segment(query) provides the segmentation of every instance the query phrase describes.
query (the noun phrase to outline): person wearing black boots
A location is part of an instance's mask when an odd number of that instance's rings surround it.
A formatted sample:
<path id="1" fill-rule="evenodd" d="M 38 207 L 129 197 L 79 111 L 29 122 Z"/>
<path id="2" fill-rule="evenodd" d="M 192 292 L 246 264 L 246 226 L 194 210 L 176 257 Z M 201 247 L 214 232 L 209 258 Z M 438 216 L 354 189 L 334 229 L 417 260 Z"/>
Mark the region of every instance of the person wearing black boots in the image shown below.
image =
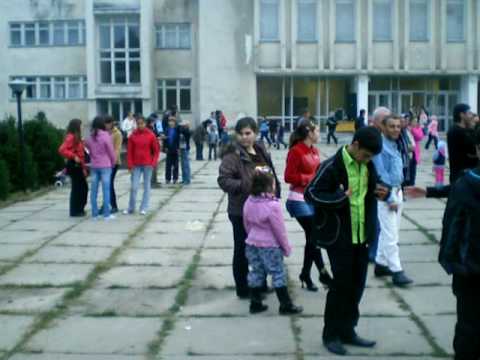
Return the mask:
<path id="1" fill-rule="evenodd" d="M 290 184 L 290 190 L 286 204 L 288 210 L 291 216 L 295 218 L 305 232 L 306 242 L 304 253 L 303 267 L 299 278 L 302 284 L 302 289 L 306 284 L 306 290 L 315 292 L 319 290 L 312 280 L 310 273 L 314 262 L 319 272 L 319 280 L 323 285 L 328 287 L 332 280 L 325 266 L 320 249 L 316 247 L 311 237 L 314 224 L 313 221 L 314 210 L 312 206 L 306 203 L 303 195 L 305 188 L 313 178 L 320 165 L 320 157 L 319 152 L 315 145 L 318 141 L 319 137 L 319 130 L 317 126 L 309 120 L 305 120 L 300 123 L 292 134 L 290 140 L 290 149 L 287 156 L 287 162 L 284 177 L 286 183 Z"/>
<path id="2" fill-rule="evenodd" d="M 314 237 L 318 245 L 327 249 L 333 276 L 333 280 L 327 295 L 324 318 L 323 343 L 330 352 L 340 355 L 346 355 L 347 351 L 343 344 L 369 348 L 375 346 L 376 342 L 364 339 L 357 335 L 355 330 L 360 316 L 359 305 L 365 288 L 368 268 L 368 247 L 375 237 L 377 221 L 377 199 L 385 199 L 389 194 L 389 189 L 381 184 L 371 159 L 382 150 L 382 140 L 380 132 L 372 127 L 364 127 L 356 132 L 350 145 L 343 147 L 331 158 L 323 162 L 315 177 L 307 187 L 305 193 L 305 200 L 315 207 L 314 223 Z"/>

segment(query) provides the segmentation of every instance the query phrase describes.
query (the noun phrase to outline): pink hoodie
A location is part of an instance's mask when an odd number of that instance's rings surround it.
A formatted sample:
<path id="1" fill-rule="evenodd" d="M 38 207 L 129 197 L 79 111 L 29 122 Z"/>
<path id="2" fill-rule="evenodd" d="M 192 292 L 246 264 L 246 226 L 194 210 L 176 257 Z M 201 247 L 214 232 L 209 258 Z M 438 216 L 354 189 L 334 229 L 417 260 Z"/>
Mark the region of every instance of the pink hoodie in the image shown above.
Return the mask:
<path id="1" fill-rule="evenodd" d="M 272 195 L 264 195 L 262 196 L 249 196 L 244 206 L 243 213 L 243 219 L 245 228 L 248 235 L 246 243 L 253 246 L 263 248 L 273 247 L 282 249 L 285 256 L 291 255 L 292 247 L 288 240 L 281 204 L 279 200 Z"/>
<path id="2" fill-rule="evenodd" d="M 414 154 L 417 164 L 420 164 L 421 157 L 421 153 L 420 142 L 423 140 L 424 136 L 423 129 L 419 126 L 415 126 L 417 127 L 412 127 L 410 130 L 412 134 L 415 141 L 415 145 Z"/>
<path id="3" fill-rule="evenodd" d="M 91 163 L 91 168 L 110 168 L 114 166 L 116 162 L 116 154 L 113 145 L 113 140 L 110 134 L 106 131 L 102 130 L 98 130 L 97 136 L 95 138 L 92 134 L 86 141 L 85 144 L 88 149 L 90 153 Z"/>

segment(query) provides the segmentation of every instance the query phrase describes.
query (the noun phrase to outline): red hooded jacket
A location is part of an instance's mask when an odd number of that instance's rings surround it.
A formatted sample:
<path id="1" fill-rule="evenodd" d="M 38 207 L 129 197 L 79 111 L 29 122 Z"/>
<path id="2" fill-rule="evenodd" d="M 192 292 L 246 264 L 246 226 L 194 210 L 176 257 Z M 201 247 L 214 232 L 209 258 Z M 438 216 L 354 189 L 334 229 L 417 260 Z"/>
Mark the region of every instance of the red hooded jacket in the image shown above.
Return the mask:
<path id="1" fill-rule="evenodd" d="M 132 133 L 128 139 L 127 156 L 127 160 L 128 168 L 131 169 L 137 166 L 156 166 L 159 157 L 160 149 L 158 140 L 152 131 L 147 128 L 142 129 L 137 129 Z"/>
<path id="2" fill-rule="evenodd" d="M 306 187 L 314 177 L 320 165 L 320 155 L 318 150 L 315 146 L 309 147 L 303 142 L 299 142 L 290 149 L 287 156 L 287 162 L 284 176 L 285 182 L 290 184 L 290 190 L 296 192 L 303 193 Z"/>

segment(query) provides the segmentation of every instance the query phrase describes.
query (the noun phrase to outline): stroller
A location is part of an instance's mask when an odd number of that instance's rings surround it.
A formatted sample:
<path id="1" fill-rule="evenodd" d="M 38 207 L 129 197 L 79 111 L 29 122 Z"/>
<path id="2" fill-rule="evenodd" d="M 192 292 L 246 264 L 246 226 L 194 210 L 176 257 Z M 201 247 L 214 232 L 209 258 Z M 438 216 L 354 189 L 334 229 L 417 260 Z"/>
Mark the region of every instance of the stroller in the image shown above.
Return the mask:
<path id="1" fill-rule="evenodd" d="M 63 169 L 55 174 L 54 176 L 55 182 L 54 180 L 54 185 L 56 188 L 60 188 L 64 186 L 67 182 L 67 171 L 65 167 L 64 169 Z"/>

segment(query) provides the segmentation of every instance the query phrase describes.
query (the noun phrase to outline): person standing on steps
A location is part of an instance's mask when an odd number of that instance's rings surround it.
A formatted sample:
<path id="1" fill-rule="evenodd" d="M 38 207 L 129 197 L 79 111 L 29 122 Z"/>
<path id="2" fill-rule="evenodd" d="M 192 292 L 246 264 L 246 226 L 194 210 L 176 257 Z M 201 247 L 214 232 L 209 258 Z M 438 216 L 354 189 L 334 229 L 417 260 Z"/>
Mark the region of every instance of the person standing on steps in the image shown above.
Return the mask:
<path id="1" fill-rule="evenodd" d="M 382 199 L 388 196 L 388 189 L 382 185 L 371 160 L 373 156 L 381 152 L 382 140 L 379 131 L 372 127 L 365 127 L 356 132 L 350 145 L 342 147 L 333 157 L 324 161 L 305 191 L 305 200 L 315 207 L 315 226 L 314 237 L 318 245 L 326 248 L 330 261 L 333 278 L 332 283 L 328 290 L 324 318 L 323 343 L 330 352 L 340 355 L 347 355 L 344 344 L 367 348 L 375 346 L 376 342 L 364 339 L 357 335 L 355 329 L 360 318 L 359 306 L 365 287 L 368 268 L 368 246 L 375 237 L 377 221 L 377 198 Z"/>
<path id="2" fill-rule="evenodd" d="M 87 170 L 85 162 L 85 151 L 81 133 L 82 123 L 80 119 L 72 119 L 69 123 L 64 141 L 58 149 L 59 154 L 66 160 L 66 165 L 67 173 L 71 179 L 71 188 L 69 206 L 69 213 L 71 217 L 81 217 L 86 215 L 85 210 L 88 194 L 88 185 L 86 180 L 87 174 Z"/>
<path id="3" fill-rule="evenodd" d="M 286 205 L 288 211 L 291 216 L 295 218 L 305 232 L 306 242 L 304 253 L 303 267 L 299 278 L 302 284 L 302 289 L 305 284 L 308 291 L 318 291 L 317 286 L 313 282 L 311 278 L 311 269 L 314 262 L 319 273 L 320 282 L 326 286 L 330 285 L 332 280 L 325 266 L 322 256 L 321 250 L 317 248 L 312 238 L 312 234 L 314 209 L 311 205 L 306 203 L 303 195 L 306 187 L 313 178 L 320 165 L 320 155 L 318 150 L 315 145 L 317 144 L 320 136 L 318 128 L 311 121 L 307 120 L 300 123 L 290 137 L 290 149 L 288 153 L 284 178 L 286 183 L 290 184 L 290 189 Z"/>
<path id="4" fill-rule="evenodd" d="M 280 303 L 279 312 L 282 315 L 297 314 L 302 312 L 303 308 L 293 304 L 287 288 L 287 278 L 282 257 L 291 255 L 292 247 L 288 240 L 282 209 L 279 199 L 275 197 L 275 178 L 270 168 L 257 167 L 253 176 L 250 194 L 244 206 L 243 213 L 243 220 L 247 236 L 246 241 L 246 256 L 249 264 L 248 283 L 251 293 L 250 314 L 259 313 L 267 310 L 268 306 L 262 304 L 262 292 L 264 288 L 266 275 L 271 275 L 274 288 Z"/>
<path id="5" fill-rule="evenodd" d="M 140 178 L 143 177 L 143 196 L 140 208 L 140 215 L 146 215 L 149 207 L 149 203 L 151 186 L 151 177 L 153 168 L 158 162 L 160 148 L 157 138 L 153 132 L 147 128 L 145 117 L 138 115 L 136 121 L 137 128 L 130 137 L 128 142 L 127 157 L 128 168 L 131 175 L 131 184 L 129 204 L 128 209 L 124 211 L 124 214 L 134 214 L 136 206 L 136 198 L 140 182 Z"/>
<path id="6" fill-rule="evenodd" d="M 280 196 L 280 185 L 270 156 L 261 142 L 256 142 L 258 131 L 257 123 L 252 117 L 246 117 L 238 120 L 235 127 L 236 141 L 224 147 L 222 154 L 222 161 L 219 170 L 219 175 L 217 181 L 221 189 L 228 194 L 228 216 L 233 228 L 234 245 L 233 264 L 233 274 L 235 281 L 236 293 L 239 298 L 244 299 L 250 299 L 250 294 L 247 280 L 248 270 L 248 264 L 245 252 L 245 242 L 247 235 L 243 221 L 243 209 L 245 202 L 250 194 L 252 182 L 256 167 L 270 167 L 276 182 L 275 193 L 278 199 Z"/>

